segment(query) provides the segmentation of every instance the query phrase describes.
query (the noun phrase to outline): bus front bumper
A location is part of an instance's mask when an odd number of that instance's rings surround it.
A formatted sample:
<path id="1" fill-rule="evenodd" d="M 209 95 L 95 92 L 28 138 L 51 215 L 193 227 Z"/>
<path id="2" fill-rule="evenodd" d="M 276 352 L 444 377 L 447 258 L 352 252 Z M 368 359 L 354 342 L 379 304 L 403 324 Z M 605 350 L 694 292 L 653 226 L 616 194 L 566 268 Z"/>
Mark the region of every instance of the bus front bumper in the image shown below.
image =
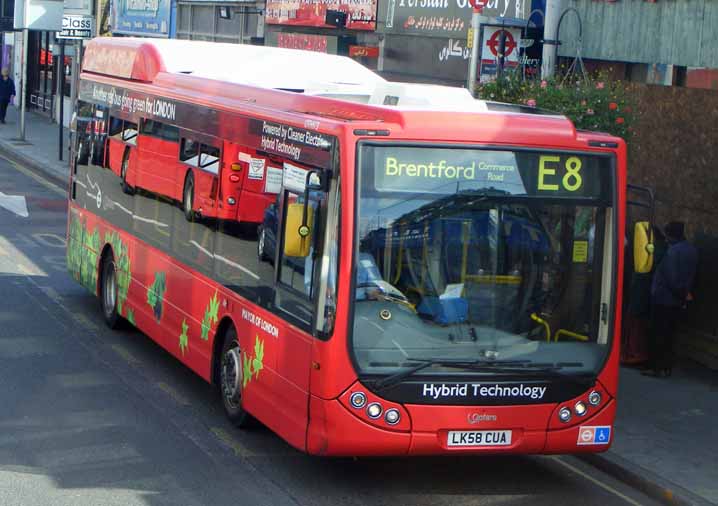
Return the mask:
<path id="1" fill-rule="evenodd" d="M 595 411 L 564 426 L 551 423 L 559 405 L 547 404 L 528 406 L 444 406 L 412 405 L 402 406 L 406 423 L 397 428 L 387 427 L 381 418 L 373 420 L 365 416 L 366 408 L 353 409 L 336 399 L 328 400 L 312 397 L 310 403 L 310 422 L 307 434 L 307 453 L 328 456 L 379 456 L 472 454 L 477 455 L 506 454 L 566 454 L 603 452 L 609 448 L 613 437 L 613 423 L 616 408 L 615 400 L 611 399 Z M 473 444 L 471 437 L 477 438 L 476 432 L 481 434 L 489 444 Z"/>

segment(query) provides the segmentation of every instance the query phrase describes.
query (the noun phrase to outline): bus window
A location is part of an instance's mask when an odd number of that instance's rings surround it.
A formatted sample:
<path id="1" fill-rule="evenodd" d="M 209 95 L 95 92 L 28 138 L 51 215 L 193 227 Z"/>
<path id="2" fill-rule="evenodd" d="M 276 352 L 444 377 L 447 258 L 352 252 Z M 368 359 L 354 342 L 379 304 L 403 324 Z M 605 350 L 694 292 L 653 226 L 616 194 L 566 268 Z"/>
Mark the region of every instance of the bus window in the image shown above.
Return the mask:
<path id="1" fill-rule="evenodd" d="M 286 255 L 283 250 L 283 245 L 280 249 L 278 284 L 283 290 L 277 292 L 277 305 L 306 324 L 311 324 L 313 313 L 313 306 L 312 301 L 315 295 L 314 279 L 315 267 L 321 256 L 317 249 L 321 242 L 324 225 L 320 220 L 320 216 L 326 196 L 323 192 L 310 192 L 308 213 L 313 213 L 313 226 L 311 243 L 309 254 L 305 257 L 295 257 Z M 304 196 L 285 191 L 283 202 L 283 222 L 280 230 L 285 231 L 288 206 L 291 204 L 304 202 Z"/>
<path id="2" fill-rule="evenodd" d="M 123 141 L 132 144 L 136 144 L 136 139 L 138 132 L 137 124 L 127 121 L 125 121 L 123 125 L 122 133 L 121 137 Z"/>
<path id="3" fill-rule="evenodd" d="M 199 167 L 214 174 L 218 174 L 219 172 L 220 149 L 218 148 L 204 144 L 202 144 L 200 150 Z"/>
<path id="4" fill-rule="evenodd" d="M 198 164 L 199 146 L 198 142 L 188 138 L 183 138 L 182 141 L 179 155 L 182 162 L 196 167 Z"/>
<path id="5" fill-rule="evenodd" d="M 141 131 L 142 134 L 149 135 L 166 141 L 175 142 L 179 142 L 179 130 L 177 127 L 153 120 L 144 120 Z"/>
<path id="6" fill-rule="evenodd" d="M 121 133 L 123 129 L 123 125 L 124 121 L 121 119 L 116 117 L 111 117 L 110 120 L 109 136 L 116 136 Z"/>

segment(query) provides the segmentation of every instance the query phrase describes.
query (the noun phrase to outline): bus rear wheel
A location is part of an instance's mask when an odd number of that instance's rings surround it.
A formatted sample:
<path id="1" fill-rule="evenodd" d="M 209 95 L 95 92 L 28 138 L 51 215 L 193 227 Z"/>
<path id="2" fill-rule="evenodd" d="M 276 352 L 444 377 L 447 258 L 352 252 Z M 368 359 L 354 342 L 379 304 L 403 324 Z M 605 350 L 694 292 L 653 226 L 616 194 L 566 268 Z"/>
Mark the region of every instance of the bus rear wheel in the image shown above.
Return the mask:
<path id="1" fill-rule="evenodd" d="M 101 268 L 101 306 L 104 319 L 108 327 L 112 329 L 117 329 L 122 321 L 117 309 L 118 289 L 116 272 L 112 255 L 108 254 L 103 260 Z"/>
<path id="2" fill-rule="evenodd" d="M 195 214 L 193 210 L 194 202 L 194 179 L 191 171 L 186 177 L 184 186 L 183 191 L 183 202 L 182 204 L 184 213 L 187 221 L 191 221 L 195 218 Z"/>
<path id="3" fill-rule="evenodd" d="M 251 426 L 253 419 L 242 407 L 242 388 L 243 370 L 242 359 L 236 329 L 230 327 L 225 334 L 219 364 L 219 376 L 220 390 L 224 411 L 229 420 L 237 427 L 245 428 Z"/>
<path id="4" fill-rule="evenodd" d="M 129 150 L 126 150 L 123 156 L 121 168 L 121 181 L 123 192 L 130 195 L 133 194 L 134 190 L 127 182 L 127 173 L 129 166 Z"/>

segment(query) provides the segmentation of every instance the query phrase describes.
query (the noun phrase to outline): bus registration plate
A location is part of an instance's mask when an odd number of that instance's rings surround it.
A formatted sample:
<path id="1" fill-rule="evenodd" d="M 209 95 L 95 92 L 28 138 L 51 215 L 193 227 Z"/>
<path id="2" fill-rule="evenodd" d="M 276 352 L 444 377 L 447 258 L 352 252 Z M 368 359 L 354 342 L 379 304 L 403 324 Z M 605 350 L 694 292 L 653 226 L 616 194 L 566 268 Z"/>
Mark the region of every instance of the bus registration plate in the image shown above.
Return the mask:
<path id="1" fill-rule="evenodd" d="M 498 431 L 484 430 L 486 431 L 448 431 L 447 446 L 451 447 L 472 446 L 506 446 L 511 445 L 512 433 L 510 430 Z"/>

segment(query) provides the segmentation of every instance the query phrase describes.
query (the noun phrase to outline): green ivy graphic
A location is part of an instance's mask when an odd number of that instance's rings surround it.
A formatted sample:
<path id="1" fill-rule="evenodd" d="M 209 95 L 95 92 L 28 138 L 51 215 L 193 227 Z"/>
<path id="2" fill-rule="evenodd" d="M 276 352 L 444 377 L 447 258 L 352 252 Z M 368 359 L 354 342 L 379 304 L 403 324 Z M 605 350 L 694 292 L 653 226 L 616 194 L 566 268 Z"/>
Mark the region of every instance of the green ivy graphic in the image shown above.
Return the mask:
<path id="1" fill-rule="evenodd" d="M 111 244 L 115 257 L 116 271 L 118 288 L 117 309 L 119 314 L 123 316 L 123 309 L 127 296 L 131 277 L 131 273 L 129 253 L 127 245 L 122 240 L 117 232 L 105 232 L 105 242 Z M 129 311 L 127 317 L 129 321 Z"/>
<path id="2" fill-rule="evenodd" d="M 127 320 L 134 326 L 136 326 L 134 315 L 134 311 L 130 308 L 128 308 L 127 311 Z"/>
<path id="3" fill-rule="evenodd" d="M 163 298 L 166 287 L 166 276 L 164 272 L 157 272 L 152 286 L 147 289 L 147 302 L 152 307 L 156 319 L 158 323 L 161 321 L 163 309 Z"/>
<path id="4" fill-rule="evenodd" d="M 205 340 L 209 340 L 209 332 L 212 326 L 218 322 L 219 303 L 217 290 L 210 299 L 206 308 L 203 319 L 201 323 L 201 339 Z"/>
<path id="5" fill-rule="evenodd" d="M 179 344 L 182 355 L 184 356 L 185 352 L 188 347 L 188 336 L 187 332 L 189 327 L 188 326 L 185 319 L 183 319 L 182 326 L 182 331 L 179 337 Z"/>
<path id="6" fill-rule="evenodd" d="M 243 354 L 243 372 L 242 385 L 244 389 L 253 378 L 258 379 L 260 371 L 263 369 L 264 345 L 263 341 L 259 339 L 258 335 L 255 336 L 254 353 L 254 358 L 250 358 L 248 353 Z"/>
<path id="7" fill-rule="evenodd" d="M 89 290 L 94 293 L 97 287 L 97 259 L 100 246 L 100 239 L 99 234 L 96 228 L 89 232 L 86 226 L 86 221 L 81 221 L 77 216 L 73 215 L 70 222 L 70 231 L 67 249 L 67 259 L 68 269 L 73 277 Z"/>

